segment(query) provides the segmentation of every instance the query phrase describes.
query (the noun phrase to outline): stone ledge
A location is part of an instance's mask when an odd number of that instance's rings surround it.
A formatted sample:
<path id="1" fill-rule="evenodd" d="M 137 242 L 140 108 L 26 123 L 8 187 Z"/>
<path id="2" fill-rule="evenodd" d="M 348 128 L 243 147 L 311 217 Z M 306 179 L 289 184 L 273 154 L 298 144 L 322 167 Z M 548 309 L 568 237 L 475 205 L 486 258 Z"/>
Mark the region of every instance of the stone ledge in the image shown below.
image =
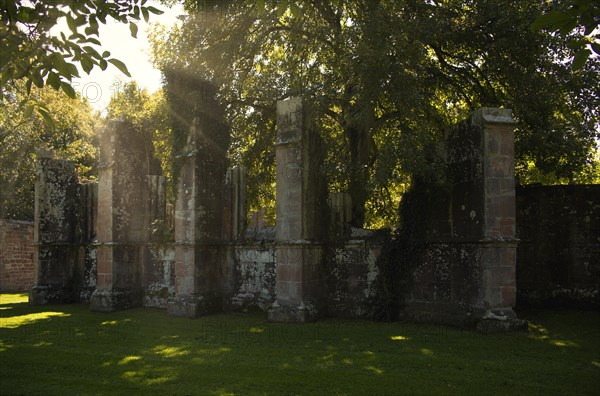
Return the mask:
<path id="1" fill-rule="evenodd" d="M 502 320 L 492 319 L 484 319 L 478 322 L 476 327 L 478 332 L 485 334 L 489 334 L 504 333 L 518 331 L 524 331 L 528 329 L 528 322 L 524 320 L 516 319 L 509 319 Z"/>
<path id="2" fill-rule="evenodd" d="M 37 285 L 32 287 L 29 293 L 29 303 L 32 305 L 39 305 L 54 304 L 73 303 L 79 301 L 79 296 L 73 290 L 62 285 L 48 284 L 50 285 Z"/>
<path id="3" fill-rule="evenodd" d="M 115 289 L 109 290 L 100 290 L 96 289 L 92 294 L 90 301 L 90 310 L 98 312 L 111 312 L 141 306 L 141 300 L 142 292 L 134 290 L 119 290 Z"/>
<path id="4" fill-rule="evenodd" d="M 482 107 L 472 112 L 471 116 L 473 124 L 477 125 L 486 124 L 499 124 L 516 125 L 516 122 L 513 117 L 512 113 L 512 109 L 503 109 L 487 107 Z"/>
<path id="5" fill-rule="evenodd" d="M 298 305 L 281 305 L 275 302 L 268 311 L 268 319 L 270 322 L 289 323 L 302 323 L 315 322 L 319 317 L 319 313 L 316 307 L 311 303 L 307 302 L 301 303 Z"/>
<path id="6" fill-rule="evenodd" d="M 223 297 L 216 295 L 180 295 L 169 299 L 166 305 L 167 313 L 172 316 L 178 316 L 192 318 L 198 317 L 204 315 L 223 312 Z"/>

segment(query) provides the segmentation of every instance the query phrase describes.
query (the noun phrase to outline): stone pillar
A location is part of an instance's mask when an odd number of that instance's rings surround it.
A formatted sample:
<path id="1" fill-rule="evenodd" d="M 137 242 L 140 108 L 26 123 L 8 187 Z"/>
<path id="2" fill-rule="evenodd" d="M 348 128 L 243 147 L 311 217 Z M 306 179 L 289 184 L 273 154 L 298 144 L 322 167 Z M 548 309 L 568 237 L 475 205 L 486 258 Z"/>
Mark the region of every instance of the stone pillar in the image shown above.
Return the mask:
<path id="1" fill-rule="evenodd" d="M 178 193 L 175 211 L 175 239 L 176 247 L 175 270 L 175 297 L 168 302 L 167 309 L 170 315 L 193 317 L 209 313 L 221 312 L 223 303 L 222 278 L 226 243 L 223 239 L 223 206 L 226 165 L 226 147 L 217 143 L 219 134 L 226 134 L 225 125 L 214 119 L 208 117 L 201 119 L 197 118 L 189 134 L 179 181 Z"/>
<path id="2" fill-rule="evenodd" d="M 35 267 L 34 286 L 30 293 L 30 303 L 37 304 L 69 302 L 78 301 L 77 283 L 81 274 L 78 274 L 76 241 L 77 221 L 78 178 L 73 161 L 53 159 L 54 152 L 44 150 L 39 150 L 36 164 L 34 241 L 35 245 Z"/>
<path id="3" fill-rule="evenodd" d="M 483 184 L 482 198 L 483 202 L 481 271 L 481 283 L 480 302 L 483 308 L 497 315 L 514 317 L 513 307 L 516 303 L 516 256 L 517 240 L 515 236 L 516 228 L 516 212 L 514 166 L 514 129 L 515 123 L 510 109 L 481 108 L 473 113 L 472 118 L 473 125 L 480 128 L 483 134 L 482 148 L 483 152 L 482 158 Z"/>
<path id="4" fill-rule="evenodd" d="M 101 136 L 101 155 L 99 167 L 98 192 L 97 247 L 97 287 L 91 298 L 91 309 L 95 311 L 112 311 L 140 305 L 142 296 L 141 267 L 143 252 L 148 239 L 147 214 L 149 210 L 147 173 L 149 164 L 145 134 L 124 121 L 112 121 Z"/>
<path id="5" fill-rule="evenodd" d="M 318 242 L 323 236 L 321 224 L 323 220 L 320 210 L 326 206 L 319 171 L 320 164 L 317 137 L 311 123 L 311 114 L 305 107 L 301 98 L 291 98 L 277 102 L 277 122 L 278 128 L 276 144 L 276 238 L 277 242 L 276 257 L 276 300 L 268 312 L 269 320 L 277 322 L 302 322 L 313 321 L 318 318 L 322 295 L 322 270 L 321 266 L 322 250 Z"/>
<path id="6" fill-rule="evenodd" d="M 524 322 L 517 320 L 512 309 L 516 302 L 516 262 L 514 156 L 514 121 L 510 109 L 481 108 L 474 112 L 468 120 L 448 129 L 445 140 L 445 149 L 447 172 L 444 183 L 415 182 L 412 199 L 406 201 L 411 207 L 404 207 L 405 223 L 414 225 L 403 237 L 417 248 L 400 252 L 407 255 L 406 264 L 417 263 L 412 270 L 412 289 L 406 299 L 401 315 L 419 321 L 434 321 L 463 326 L 476 326 L 483 331 L 503 331 L 522 328 Z"/>

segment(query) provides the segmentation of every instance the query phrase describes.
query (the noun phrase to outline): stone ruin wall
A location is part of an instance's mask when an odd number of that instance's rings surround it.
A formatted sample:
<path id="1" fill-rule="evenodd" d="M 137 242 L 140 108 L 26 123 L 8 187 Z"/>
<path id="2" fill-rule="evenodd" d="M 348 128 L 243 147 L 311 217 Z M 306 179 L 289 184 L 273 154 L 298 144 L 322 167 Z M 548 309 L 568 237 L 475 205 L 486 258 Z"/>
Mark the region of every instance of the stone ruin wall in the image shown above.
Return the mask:
<path id="1" fill-rule="evenodd" d="M 600 308 L 600 185 L 575 185 L 551 186 L 531 185 L 517 188 L 517 234 L 519 241 L 517 256 L 518 304 L 522 306 L 556 306 Z"/>
<path id="2" fill-rule="evenodd" d="M 191 128 L 184 157 L 173 221 L 166 214 L 164 179 L 146 144 L 146 137 L 121 120 L 113 122 L 103 136 L 99 183 L 79 183 L 72 163 L 40 154 L 37 167 L 35 245 L 36 272 L 30 300 L 34 304 L 76 301 L 90 302 L 92 310 L 109 311 L 138 306 L 164 307 L 170 315 L 193 317 L 213 312 L 256 309 L 267 311 L 271 321 L 294 322 L 313 321 L 323 316 L 363 317 L 369 314 L 369 303 L 378 274 L 377 261 L 386 239 L 376 233 L 350 229 L 348 197 L 328 193 L 319 171 L 318 135 L 311 123 L 310 109 L 300 97 L 278 102 L 278 135 L 276 144 L 277 192 L 277 225 L 274 230 L 246 230 L 245 173 L 243 168 L 226 169 L 226 146 L 215 144 L 217 134 L 224 131 L 221 119 L 206 117 Z M 515 212 L 513 123 L 509 110 L 482 109 L 447 134 L 446 145 L 449 184 L 435 187 L 440 194 L 431 194 L 431 217 L 433 222 L 422 261 L 414 268 L 412 289 L 401 316 L 421 321 L 430 320 L 461 325 L 473 324 L 485 319 L 516 318 L 512 309 L 516 303 L 515 256 L 517 246 Z M 175 225 L 175 242 L 156 239 L 150 233 L 151 225 L 156 221 Z"/>
<path id="3" fill-rule="evenodd" d="M 426 190 L 421 211 L 408 216 L 422 216 L 411 221 L 424 221 L 426 225 L 423 235 L 407 236 L 410 243 L 423 244 L 424 248 L 413 257 L 408 257 L 404 265 L 411 266 L 410 290 L 406 296 L 401 316 L 413 320 L 449 323 L 461 326 L 477 325 L 482 331 L 488 331 L 487 326 L 512 328 L 522 326 L 522 321 L 517 320 L 513 308 L 516 304 L 516 238 L 514 163 L 514 122 L 510 109 L 482 108 L 472 113 L 471 118 L 447 130 L 443 152 L 446 168 L 445 178 L 436 183 L 430 182 L 418 187 Z"/>

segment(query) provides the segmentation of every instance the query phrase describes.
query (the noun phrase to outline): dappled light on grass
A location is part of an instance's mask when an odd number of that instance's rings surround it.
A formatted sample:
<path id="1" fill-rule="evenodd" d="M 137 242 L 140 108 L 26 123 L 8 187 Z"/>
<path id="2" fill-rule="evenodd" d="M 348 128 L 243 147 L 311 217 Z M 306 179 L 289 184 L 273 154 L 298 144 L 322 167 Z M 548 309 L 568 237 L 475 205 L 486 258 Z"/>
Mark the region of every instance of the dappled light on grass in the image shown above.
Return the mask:
<path id="1" fill-rule="evenodd" d="M 35 347 L 53 346 L 53 343 L 44 341 L 39 342 L 32 345 Z"/>
<path id="2" fill-rule="evenodd" d="M 67 317 L 71 315 L 63 312 L 57 312 L 49 311 L 47 312 L 33 313 L 29 314 L 13 316 L 9 317 L 0 317 L 0 328 L 16 328 L 20 326 L 27 325 L 40 321 L 49 319 L 55 317 Z"/>
<path id="3" fill-rule="evenodd" d="M 162 356 L 163 357 L 169 358 L 180 357 L 186 355 L 187 355 L 191 352 L 188 350 L 184 349 L 180 347 L 169 347 L 165 345 L 157 345 L 153 350 L 154 353 Z"/>
<path id="4" fill-rule="evenodd" d="M 393 341 L 406 341 L 410 339 L 410 337 L 403 336 L 397 335 L 399 336 L 392 336 L 389 338 Z"/>
<path id="5" fill-rule="evenodd" d="M 113 320 L 105 321 L 101 322 L 101 325 L 104 326 L 116 326 L 122 324 L 131 324 L 133 321 L 131 319 L 127 318 L 119 320 Z"/>
<path id="6" fill-rule="evenodd" d="M 560 347 L 579 347 L 577 343 L 571 341 L 565 340 L 552 340 L 549 342 L 553 345 Z"/>
<path id="7" fill-rule="evenodd" d="M 143 359 L 141 356 L 126 356 L 117 363 L 119 365 L 125 365 L 128 363 L 136 361 Z"/>
<path id="8" fill-rule="evenodd" d="M 425 348 L 421 348 L 420 350 L 421 354 L 425 355 L 430 357 L 434 355 L 434 353 L 431 349 Z"/>
<path id="9" fill-rule="evenodd" d="M 211 393 L 212 395 L 219 396 L 235 396 L 235 393 L 227 391 L 227 390 L 222 389 L 218 389 L 217 391 Z"/>
<path id="10" fill-rule="evenodd" d="M 324 356 L 320 357 L 320 361 L 318 365 L 318 367 L 323 368 L 327 368 L 335 366 L 335 359 L 336 353 L 331 353 Z"/>
<path id="11" fill-rule="evenodd" d="M 123 378 L 134 383 L 138 383 L 144 385 L 157 385 L 170 383 L 175 381 L 177 377 L 174 373 L 165 373 L 164 369 L 159 370 L 151 368 L 148 370 L 143 369 L 141 370 L 133 370 L 125 371 L 122 375 Z"/>
<path id="12" fill-rule="evenodd" d="M 2 340 L 0 338 L 0 352 L 2 352 L 8 349 L 9 348 L 13 347 L 13 345 L 6 343 Z"/>
<path id="13" fill-rule="evenodd" d="M 578 348 L 579 346 L 576 342 L 568 340 L 560 339 L 551 336 L 547 328 L 546 328 L 540 324 L 536 323 L 529 322 L 529 332 L 530 330 L 529 338 L 531 338 L 540 341 L 544 341 L 554 346 L 559 347 L 571 347 Z"/>
<path id="14" fill-rule="evenodd" d="M 364 368 L 371 372 L 375 374 L 376 375 L 383 375 L 384 371 L 383 370 L 373 366 L 368 366 Z"/>

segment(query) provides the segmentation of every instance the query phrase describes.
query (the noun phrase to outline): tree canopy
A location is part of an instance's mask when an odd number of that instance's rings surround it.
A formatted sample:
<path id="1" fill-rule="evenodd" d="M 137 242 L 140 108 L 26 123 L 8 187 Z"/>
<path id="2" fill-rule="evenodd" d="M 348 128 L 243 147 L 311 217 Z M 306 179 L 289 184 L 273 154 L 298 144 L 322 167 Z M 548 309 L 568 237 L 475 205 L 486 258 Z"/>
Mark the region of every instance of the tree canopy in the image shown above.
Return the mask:
<path id="1" fill-rule="evenodd" d="M 150 95 L 130 84 L 110 102 L 109 115 L 129 117 L 138 127 L 149 129 L 166 171 L 177 173 L 175 160 L 192 116 L 190 87 L 212 95 L 214 83 L 232 133 L 231 160 L 249 168 L 250 205 L 255 208 L 272 205 L 274 197 L 275 100 L 297 95 L 305 96 L 315 110 L 326 153 L 324 168 L 331 190 L 349 192 L 353 199 L 353 225 L 390 226 L 401 193 L 413 176 L 440 177 L 435 145 L 446 127 L 480 106 L 512 107 L 519 124 L 516 134 L 517 178 L 522 182 L 549 181 L 576 182 L 592 180 L 598 174 L 596 146 L 600 127 L 599 57 L 589 55 L 598 49 L 598 6 L 590 0 L 555 2 L 494 0 L 396 1 L 343 0 L 221 1 L 181 0 L 190 14 L 172 31 L 157 29 L 153 35 L 153 59 L 165 74 L 166 94 Z M 17 151 L 31 153 L 31 148 L 15 145 L 21 138 L 16 129 L 43 119 L 53 133 L 31 139 L 37 142 L 53 140 L 66 126 L 60 118 L 53 121 L 54 103 L 61 101 L 41 87 L 50 86 L 76 98 L 70 82 L 79 73 L 78 66 L 85 72 L 112 64 L 128 74 L 125 64 L 100 49 L 99 26 L 110 18 L 129 25 L 132 36 L 137 34 L 136 21 L 162 12 L 141 0 L 100 1 L 96 0 L 18 0 L 0 2 L 0 52 L 1 106 L 19 117 L 1 119 L 3 139 L 5 163 L 13 162 Z M 61 17 L 66 21 L 71 34 L 51 34 Z M 171 109 L 171 124 L 167 123 L 167 101 Z M 178 1 L 164 0 L 167 5 Z"/>
<path id="2" fill-rule="evenodd" d="M 37 149 L 43 147 L 54 150 L 58 158 L 74 160 L 80 179 L 94 179 L 96 174 L 96 162 L 98 154 L 96 132 L 99 122 L 98 116 L 94 115 L 88 102 L 80 98 L 71 99 L 62 93 L 49 87 L 40 89 L 32 88 L 31 95 L 27 95 L 21 81 L 20 86 L 21 90 L 7 90 L 0 106 L 0 218 L 10 218 L 24 220 L 33 220 L 34 214 L 35 158 Z M 48 112 L 54 115 L 52 123 L 47 122 L 41 114 L 33 112 L 29 114 L 17 110 L 22 102 L 28 103 L 33 100 L 43 103 Z"/>
<path id="3" fill-rule="evenodd" d="M 123 62 L 111 56 L 110 52 L 101 50 L 99 27 L 110 19 L 123 23 L 129 24 L 131 35 L 136 37 L 138 28 L 136 22 L 142 18 L 148 21 L 151 14 L 163 14 L 156 7 L 146 5 L 147 0 L 117 0 L 113 1 L 95 0 L 19 0 L 0 2 L 0 38 L 0 75 L 1 99 L 6 93 L 6 88 L 23 79 L 28 94 L 34 84 L 38 89 L 48 85 L 58 90 L 62 89 L 70 98 L 75 98 L 76 94 L 71 84 L 72 79 L 79 76 L 78 64 L 85 73 L 90 73 L 94 66 L 104 70 L 111 64 L 129 76 L 127 68 Z M 63 17 L 66 21 L 71 34 L 51 32 Z M 43 105 L 36 109 L 47 118 L 48 112 Z"/>
<path id="4" fill-rule="evenodd" d="M 332 190 L 347 191 L 352 195 L 354 225 L 380 225 L 374 217 L 389 217 L 396 211 L 394 199 L 414 174 L 434 177 L 440 173 L 431 160 L 436 154 L 431 143 L 439 140 L 444 128 L 481 105 L 513 108 L 519 126 L 516 132 L 517 172 L 521 181 L 531 181 L 538 175 L 553 174 L 555 179 L 574 182 L 591 164 L 599 128 L 600 86 L 598 58 L 591 58 L 577 71 L 569 64 L 576 52 L 564 37 L 530 29 L 537 17 L 550 9 L 546 4 L 533 0 L 517 2 L 507 0 L 389 1 L 343 0 L 323 2 L 305 0 L 290 2 L 227 2 L 208 7 L 201 2 L 187 1 L 188 15 L 180 27 L 154 33 L 154 60 L 161 69 L 216 83 L 232 129 L 232 159 L 250 168 L 250 196 L 256 206 L 272 199 L 275 117 L 275 100 L 294 95 L 304 95 L 317 110 L 319 127 L 328 148 L 325 169 Z M 174 112 L 184 113 L 185 109 L 175 107 Z"/>

